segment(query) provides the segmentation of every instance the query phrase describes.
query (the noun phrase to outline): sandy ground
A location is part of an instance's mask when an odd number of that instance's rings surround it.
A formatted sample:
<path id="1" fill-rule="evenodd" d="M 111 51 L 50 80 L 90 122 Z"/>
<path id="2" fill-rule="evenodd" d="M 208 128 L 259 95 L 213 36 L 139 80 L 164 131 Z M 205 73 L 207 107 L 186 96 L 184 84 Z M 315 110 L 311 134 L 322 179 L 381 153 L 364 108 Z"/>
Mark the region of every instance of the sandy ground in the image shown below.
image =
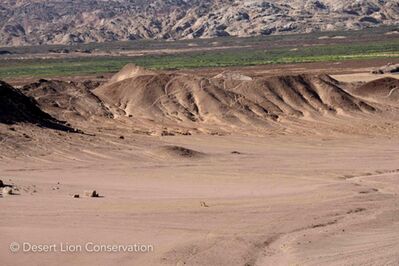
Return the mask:
<path id="1" fill-rule="evenodd" d="M 0 162 L 1 174 L 5 183 L 13 183 L 20 187 L 20 194 L 1 198 L 0 235 L 0 257 L 3 265 L 156 265 L 397 265 L 399 261 L 398 184 L 399 172 L 398 139 L 380 138 L 334 138 L 276 137 L 272 138 L 199 136 L 154 138 L 154 137 L 127 138 L 124 143 L 105 150 L 94 149 L 71 153 L 62 150 L 57 154 L 21 159 L 5 159 Z M 39 244 L 83 245 L 88 242 L 107 244 L 132 244 L 137 243 L 154 245 L 154 252 L 144 253 L 118 252 L 114 253 L 62 252 L 33 253 L 20 251 L 12 253 L 9 248 L 11 242 Z M 200 158 L 179 158 L 151 152 L 147 147 L 166 144 L 183 146 L 204 153 Z M 70 195 L 94 188 L 105 197 L 73 199 Z"/>

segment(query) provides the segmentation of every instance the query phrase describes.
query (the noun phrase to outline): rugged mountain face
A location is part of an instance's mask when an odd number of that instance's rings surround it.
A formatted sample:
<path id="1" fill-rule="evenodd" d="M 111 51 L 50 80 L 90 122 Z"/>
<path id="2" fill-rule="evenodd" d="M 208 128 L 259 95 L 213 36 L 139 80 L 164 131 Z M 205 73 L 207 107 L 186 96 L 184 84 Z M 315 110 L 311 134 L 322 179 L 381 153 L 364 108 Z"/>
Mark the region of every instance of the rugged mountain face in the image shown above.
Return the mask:
<path id="1" fill-rule="evenodd" d="M 223 36 L 247 36 L 339 30 L 359 29 L 374 26 L 396 24 L 399 18 L 399 0 L 360 0 L 356 1 L 336 0 L 293 0 L 289 1 L 279 0 L 252 0 L 248 1 L 232 0 L 109 0 L 3 0 L 0 4 L 0 45 L 9 46 L 43 44 L 63 44 L 143 39 L 168 39 L 205 38 Z"/>

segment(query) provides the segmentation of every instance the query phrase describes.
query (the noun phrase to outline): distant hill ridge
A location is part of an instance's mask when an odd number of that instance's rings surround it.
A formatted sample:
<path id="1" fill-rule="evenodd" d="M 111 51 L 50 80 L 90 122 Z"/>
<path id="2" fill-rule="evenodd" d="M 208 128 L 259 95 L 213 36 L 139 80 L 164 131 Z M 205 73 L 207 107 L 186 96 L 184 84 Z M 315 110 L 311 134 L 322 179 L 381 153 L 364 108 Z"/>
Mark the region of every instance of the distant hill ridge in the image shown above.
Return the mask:
<path id="1" fill-rule="evenodd" d="M 144 39 L 176 39 L 207 38 L 225 36 L 250 36 L 295 33 L 304 33 L 318 31 L 353 30 L 384 25 L 396 25 L 399 20 L 399 0 L 361 0 L 357 1 L 337 0 L 292 0 L 289 4 L 283 0 L 266 1 L 258 0 L 245 1 L 233 0 L 127 0 L 69 0 L 65 1 L 51 0 L 2 0 L 0 4 L 0 46 L 11 46 L 49 44 L 65 44 Z"/>

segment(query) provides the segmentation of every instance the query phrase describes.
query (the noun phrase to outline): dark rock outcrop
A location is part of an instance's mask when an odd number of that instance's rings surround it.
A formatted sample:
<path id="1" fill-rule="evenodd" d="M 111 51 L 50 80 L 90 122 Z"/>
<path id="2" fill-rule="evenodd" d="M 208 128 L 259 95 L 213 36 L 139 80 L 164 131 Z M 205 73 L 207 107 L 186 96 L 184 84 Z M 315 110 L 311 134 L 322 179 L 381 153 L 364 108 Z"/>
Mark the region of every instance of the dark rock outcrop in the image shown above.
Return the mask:
<path id="1" fill-rule="evenodd" d="M 41 127 L 49 128 L 66 131 L 75 132 L 76 130 L 67 126 L 62 122 L 54 118 L 48 114 L 42 111 L 38 106 L 37 102 L 32 98 L 28 97 L 19 91 L 8 84 L 0 80 L 0 123 L 8 124 L 23 123 L 28 123 L 35 124 Z"/>

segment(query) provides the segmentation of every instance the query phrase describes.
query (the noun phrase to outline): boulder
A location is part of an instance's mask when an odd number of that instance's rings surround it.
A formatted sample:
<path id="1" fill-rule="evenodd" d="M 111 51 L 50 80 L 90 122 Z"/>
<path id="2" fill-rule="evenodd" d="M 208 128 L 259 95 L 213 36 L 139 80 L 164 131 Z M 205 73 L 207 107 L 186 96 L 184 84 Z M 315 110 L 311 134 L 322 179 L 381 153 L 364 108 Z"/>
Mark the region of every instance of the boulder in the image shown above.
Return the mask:
<path id="1" fill-rule="evenodd" d="M 392 74 L 399 73 L 399 64 L 388 64 L 384 66 L 379 68 L 373 69 L 372 72 L 374 74 Z"/>

